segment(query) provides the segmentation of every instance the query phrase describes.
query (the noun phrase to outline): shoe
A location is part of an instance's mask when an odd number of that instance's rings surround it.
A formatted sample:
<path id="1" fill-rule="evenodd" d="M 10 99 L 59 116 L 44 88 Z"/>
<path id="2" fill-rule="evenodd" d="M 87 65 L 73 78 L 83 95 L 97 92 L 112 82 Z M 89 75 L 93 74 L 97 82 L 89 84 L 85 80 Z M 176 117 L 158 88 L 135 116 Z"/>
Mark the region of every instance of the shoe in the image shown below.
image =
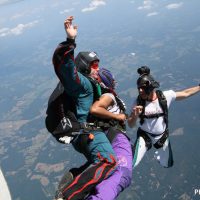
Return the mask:
<path id="1" fill-rule="evenodd" d="M 57 191 L 56 190 L 55 200 L 64 200 L 63 197 L 62 191 L 72 182 L 73 178 L 73 174 L 70 172 L 69 171 L 65 172 L 65 173 L 61 179 L 61 181 L 59 183 Z"/>
<path id="2" fill-rule="evenodd" d="M 60 182 L 59 181 L 58 190 L 62 191 L 61 190 L 67 187 L 67 185 L 68 185 L 72 182 L 73 178 L 74 178 L 72 173 L 68 171 L 63 175 L 63 176 Z"/>

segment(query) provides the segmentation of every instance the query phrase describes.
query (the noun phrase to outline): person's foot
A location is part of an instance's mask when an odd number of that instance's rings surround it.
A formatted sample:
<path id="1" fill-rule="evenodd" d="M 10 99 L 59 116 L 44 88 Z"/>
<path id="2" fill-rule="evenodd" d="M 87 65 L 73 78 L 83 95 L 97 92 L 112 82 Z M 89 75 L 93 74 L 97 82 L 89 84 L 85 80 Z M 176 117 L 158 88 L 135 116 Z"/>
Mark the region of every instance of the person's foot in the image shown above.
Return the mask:
<path id="1" fill-rule="evenodd" d="M 65 188 L 72 182 L 73 178 L 73 174 L 71 172 L 67 171 L 63 176 L 58 186 L 58 188 L 56 192 L 55 199 L 56 200 L 64 200 L 63 197 L 63 196 L 62 192 L 64 188 Z"/>
<path id="2" fill-rule="evenodd" d="M 63 188 L 67 187 L 68 184 L 72 182 L 73 178 L 74 178 L 72 173 L 69 171 L 67 171 L 62 178 L 59 184 L 58 189 L 59 190 L 61 191 Z"/>

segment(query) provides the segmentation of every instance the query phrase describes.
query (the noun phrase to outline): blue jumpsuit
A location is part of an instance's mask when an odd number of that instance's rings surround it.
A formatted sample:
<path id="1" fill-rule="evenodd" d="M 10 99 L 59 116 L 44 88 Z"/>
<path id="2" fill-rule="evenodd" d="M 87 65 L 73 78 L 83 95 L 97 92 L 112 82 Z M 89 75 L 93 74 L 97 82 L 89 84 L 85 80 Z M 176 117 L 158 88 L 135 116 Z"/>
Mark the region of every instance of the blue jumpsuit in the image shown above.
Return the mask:
<path id="1" fill-rule="evenodd" d="M 78 152 L 83 153 L 89 162 L 91 163 L 90 166 L 79 175 L 67 186 L 63 189 L 62 194 L 64 199 L 71 200 L 76 200 L 83 199 L 86 194 L 100 182 L 105 179 L 113 173 L 116 169 L 117 164 L 114 152 L 110 143 L 106 136 L 103 132 L 99 131 L 93 131 L 94 139 L 89 142 L 85 135 L 78 135 L 72 143 L 74 147 Z M 75 105 L 75 113 L 77 118 L 79 122 L 86 122 L 89 112 L 90 107 L 93 102 L 93 88 L 91 83 L 85 76 L 78 72 L 75 65 L 74 58 L 75 41 L 71 39 L 67 39 L 67 41 L 60 43 L 56 49 L 53 56 L 53 63 L 56 74 L 64 87 L 65 91 L 69 96 L 73 98 Z"/>

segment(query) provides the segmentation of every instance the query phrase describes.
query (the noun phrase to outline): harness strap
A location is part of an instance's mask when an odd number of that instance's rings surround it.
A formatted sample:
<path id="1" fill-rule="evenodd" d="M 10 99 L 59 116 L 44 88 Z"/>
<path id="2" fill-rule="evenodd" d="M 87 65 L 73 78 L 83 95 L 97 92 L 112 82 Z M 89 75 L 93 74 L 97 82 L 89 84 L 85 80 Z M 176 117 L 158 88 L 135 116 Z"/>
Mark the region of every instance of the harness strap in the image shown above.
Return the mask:
<path id="1" fill-rule="evenodd" d="M 143 124 L 146 117 L 146 119 L 154 118 L 158 118 L 162 116 L 163 116 L 164 120 L 166 124 L 167 129 L 168 127 L 168 111 L 167 102 L 166 98 L 161 90 L 156 90 L 156 92 L 158 99 L 159 104 L 163 111 L 163 113 L 158 113 L 150 115 L 145 115 L 145 109 L 146 101 L 142 99 L 140 95 L 138 95 L 137 101 L 137 105 L 139 105 L 143 106 L 142 113 L 139 115 L 140 119 L 140 124 Z"/>
<path id="2" fill-rule="evenodd" d="M 143 118 L 148 118 L 146 119 L 154 118 L 158 118 L 165 115 L 163 114 L 165 113 L 157 113 L 155 114 L 147 115 L 143 115 Z"/>
<path id="3" fill-rule="evenodd" d="M 164 115 L 164 120 L 166 124 L 166 129 L 168 129 L 168 109 L 167 102 L 166 98 L 161 90 L 157 90 L 156 93 L 159 101 L 159 105 L 160 105 L 163 111 Z"/>
<path id="4" fill-rule="evenodd" d="M 162 136 L 154 145 L 155 148 L 158 149 L 162 147 L 163 147 L 163 146 L 165 142 L 169 136 L 169 133 L 168 129 L 166 129 Z"/>
<path id="5" fill-rule="evenodd" d="M 138 128 L 137 133 L 137 138 L 141 137 L 145 140 L 145 144 L 148 150 L 151 149 L 152 145 L 152 143 L 151 139 L 148 135 L 147 132 L 144 131 L 140 128 Z"/>
<path id="6" fill-rule="evenodd" d="M 145 131 L 140 128 L 138 128 L 137 134 L 137 138 L 142 137 L 143 137 L 143 138 L 145 141 L 146 146 L 148 150 L 152 147 L 152 142 L 151 138 L 149 136 L 150 134 L 153 138 L 154 137 L 156 136 L 152 134 Z M 158 149 L 162 147 L 169 136 L 169 132 L 167 128 L 164 132 L 163 134 L 162 132 L 162 137 L 154 144 L 153 145 L 156 149 Z"/>

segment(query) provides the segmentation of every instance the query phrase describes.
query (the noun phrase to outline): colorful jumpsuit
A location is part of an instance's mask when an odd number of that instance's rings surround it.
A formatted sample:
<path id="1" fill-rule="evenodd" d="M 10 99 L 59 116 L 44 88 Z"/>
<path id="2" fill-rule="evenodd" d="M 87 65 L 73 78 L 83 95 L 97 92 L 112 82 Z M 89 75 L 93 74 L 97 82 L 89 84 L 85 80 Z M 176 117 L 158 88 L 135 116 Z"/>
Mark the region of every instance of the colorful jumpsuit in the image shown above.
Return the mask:
<path id="1" fill-rule="evenodd" d="M 122 132 L 118 131 L 112 142 L 112 146 L 116 155 L 118 163 L 118 166 L 116 171 L 107 179 L 98 184 L 95 189 L 94 194 L 85 199 L 88 200 L 112 200 L 116 199 L 119 194 L 126 188 L 131 184 L 132 172 L 132 166 L 133 158 L 131 145 L 129 139 Z M 115 113 L 118 113 L 119 108 L 116 102 L 114 95 L 113 95 L 109 93 L 106 93 L 102 95 L 109 95 L 113 100 L 113 105 L 109 107 L 108 111 Z"/>
<path id="2" fill-rule="evenodd" d="M 72 143 L 75 149 L 79 152 L 84 154 L 87 159 L 91 164 L 67 186 L 63 189 L 62 194 L 62 198 L 69 200 L 76 200 L 83 199 L 86 194 L 99 183 L 113 173 L 116 169 L 117 164 L 114 152 L 110 143 L 106 136 L 103 132 L 99 131 L 93 131 L 94 139 L 89 142 L 85 135 L 81 134 L 74 139 Z M 93 102 L 93 89 L 92 85 L 88 79 L 77 71 L 74 61 L 74 57 L 75 41 L 71 39 L 67 39 L 67 41 L 60 43 L 56 49 L 53 56 L 53 61 L 55 72 L 64 87 L 65 91 L 69 96 L 73 98 L 75 105 L 76 110 L 75 111 L 76 116 L 79 122 L 86 122 L 88 115 L 90 107 Z"/>

